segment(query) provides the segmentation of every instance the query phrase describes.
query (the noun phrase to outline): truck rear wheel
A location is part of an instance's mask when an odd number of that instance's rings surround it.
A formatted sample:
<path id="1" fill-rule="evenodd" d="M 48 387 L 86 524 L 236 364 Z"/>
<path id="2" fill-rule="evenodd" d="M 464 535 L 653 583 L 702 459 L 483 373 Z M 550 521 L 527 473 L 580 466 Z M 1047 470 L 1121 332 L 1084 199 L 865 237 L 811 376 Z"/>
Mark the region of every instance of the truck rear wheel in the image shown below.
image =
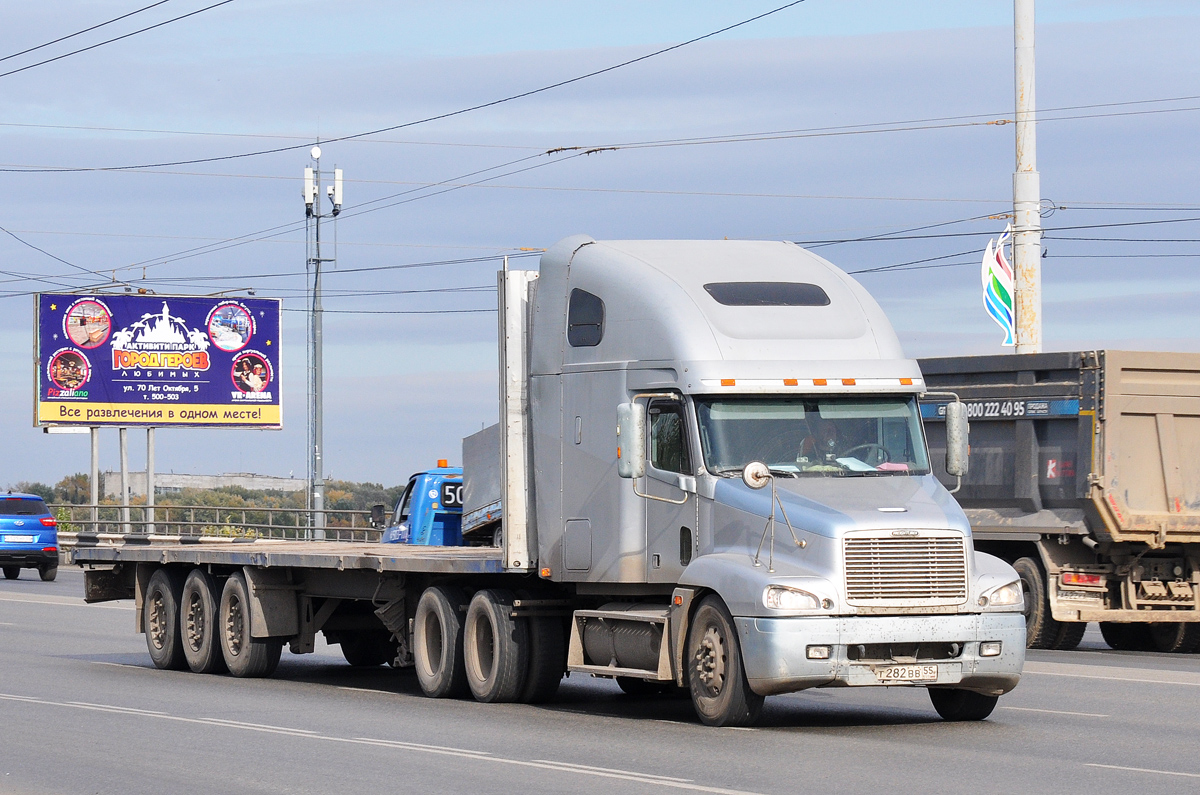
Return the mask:
<path id="1" fill-rule="evenodd" d="M 717 596 L 708 596 L 699 605 L 689 627 L 685 660 L 693 705 L 702 722 L 711 726 L 749 726 L 757 721 L 765 699 L 751 690 L 745 675 L 736 628 L 733 620 L 723 602 Z"/>
<path id="2" fill-rule="evenodd" d="M 553 616 L 534 616 L 527 619 L 529 638 L 529 657 L 527 677 L 519 700 L 523 703 L 541 703 L 551 700 L 558 690 L 565 671 L 565 635 L 561 619 Z"/>
<path id="3" fill-rule="evenodd" d="M 1174 653 L 1194 653 L 1200 646 L 1200 624 L 1177 622 L 1159 622 L 1149 624 L 1149 632 L 1154 646 L 1159 652 Z"/>
<path id="4" fill-rule="evenodd" d="M 529 641 L 526 620 L 512 617 L 513 596 L 509 591 L 485 589 L 475 593 L 468 608 L 464 630 L 464 660 L 469 687 L 477 700 L 486 703 L 516 702 L 522 694 L 528 673 L 528 659 Z"/>
<path id="5" fill-rule="evenodd" d="M 1060 628 L 1051 648 L 1057 650 L 1075 650 L 1082 640 L 1087 628 L 1087 622 L 1058 622 Z"/>
<path id="6" fill-rule="evenodd" d="M 220 591 L 213 577 L 202 569 L 196 567 L 187 576 L 182 591 L 180 624 L 183 652 L 188 667 L 195 673 L 222 673 L 226 668 L 221 648 L 217 619 Z"/>
<path id="7" fill-rule="evenodd" d="M 237 677 L 252 678 L 271 676 L 279 662 L 282 649 L 282 641 L 268 638 L 253 638 L 251 634 L 250 600 L 244 575 L 239 572 L 232 575 L 226 580 L 221 597 L 219 611 L 219 621 L 221 648 L 225 662 L 231 674 Z"/>
<path id="8" fill-rule="evenodd" d="M 181 670 L 187 667 L 180 630 L 179 611 L 183 587 L 183 575 L 173 569 L 161 568 L 152 573 L 143 600 L 143 631 L 146 636 L 147 647 L 151 658 L 157 668 L 167 670 Z"/>
<path id="9" fill-rule="evenodd" d="M 422 593 L 415 612 L 413 636 L 413 655 L 418 681 L 425 695 L 433 698 L 465 696 L 468 690 L 463 658 L 463 624 L 460 609 L 467 601 L 464 593 L 457 587 L 434 586 L 428 588 Z"/>
<path id="10" fill-rule="evenodd" d="M 1023 611 L 1026 619 L 1027 647 L 1034 649 L 1053 649 L 1063 626 L 1051 616 L 1046 577 L 1040 562 L 1030 557 L 1022 557 L 1012 564 L 1020 578 L 1024 600 Z"/>
<path id="11" fill-rule="evenodd" d="M 1101 633 L 1106 643 L 1114 650 L 1131 651 L 1154 651 L 1154 641 L 1151 635 L 1149 625 L 1145 623 L 1130 623 L 1100 622 Z"/>
<path id="12" fill-rule="evenodd" d="M 998 696 L 987 696 L 968 690 L 948 688 L 928 688 L 928 692 L 935 709 L 945 721 L 978 721 L 986 719 L 993 712 L 998 700 Z"/>

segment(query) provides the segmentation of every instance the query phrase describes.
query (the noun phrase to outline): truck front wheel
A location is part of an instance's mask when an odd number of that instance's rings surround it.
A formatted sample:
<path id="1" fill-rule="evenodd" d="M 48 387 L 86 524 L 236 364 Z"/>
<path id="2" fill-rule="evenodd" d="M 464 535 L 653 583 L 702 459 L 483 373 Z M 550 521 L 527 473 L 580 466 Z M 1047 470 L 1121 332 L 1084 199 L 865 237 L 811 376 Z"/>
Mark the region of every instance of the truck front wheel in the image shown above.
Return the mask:
<path id="1" fill-rule="evenodd" d="M 993 712 L 998 700 L 998 696 L 987 696 L 968 690 L 944 688 L 928 688 L 928 692 L 935 710 L 945 721 L 978 721 L 986 719 Z"/>
<path id="2" fill-rule="evenodd" d="M 180 624 L 183 644 L 183 653 L 189 668 L 195 673 L 219 673 L 225 671 L 225 663 L 221 648 L 217 618 L 220 590 L 212 576 L 198 567 L 187 575 L 182 591 Z"/>
<path id="3" fill-rule="evenodd" d="M 434 586 L 426 589 L 420 597 L 414 617 L 413 638 L 413 651 L 416 674 L 422 690 L 426 696 L 435 698 L 464 696 L 468 690 L 463 659 L 463 623 L 459 608 L 467 601 L 464 593 L 457 587 Z"/>
<path id="4" fill-rule="evenodd" d="M 711 726 L 749 726 L 757 721 L 765 699 L 751 690 L 744 672 L 737 632 L 733 620 L 723 602 L 717 596 L 708 596 L 699 605 L 689 627 L 685 661 L 693 705 L 702 722 Z"/>
<path id="5" fill-rule="evenodd" d="M 143 600 L 143 630 L 146 636 L 147 647 L 152 660 L 157 668 L 167 670 L 181 670 L 187 667 L 180 630 L 179 614 L 183 587 L 183 576 L 173 569 L 161 568 L 152 573 Z"/>
<path id="6" fill-rule="evenodd" d="M 230 673 L 236 677 L 253 678 L 270 676 L 275 670 L 280 659 L 283 644 L 280 640 L 265 638 L 253 638 L 251 634 L 250 600 L 244 575 L 239 572 L 227 578 L 222 592 L 219 611 L 219 624 L 223 657 Z"/>

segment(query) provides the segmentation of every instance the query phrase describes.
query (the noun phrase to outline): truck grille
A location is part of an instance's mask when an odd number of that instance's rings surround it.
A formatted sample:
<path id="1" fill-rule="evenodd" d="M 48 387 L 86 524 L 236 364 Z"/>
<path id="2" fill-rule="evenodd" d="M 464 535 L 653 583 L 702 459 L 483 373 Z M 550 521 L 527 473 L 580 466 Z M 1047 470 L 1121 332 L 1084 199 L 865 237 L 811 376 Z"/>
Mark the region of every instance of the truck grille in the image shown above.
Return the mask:
<path id="1" fill-rule="evenodd" d="M 956 604 L 966 600 L 967 582 L 964 538 L 959 535 L 928 537 L 865 537 L 847 538 L 844 543 L 845 567 L 848 600 L 853 603 L 893 604 L 919 602 L 941 604 Z"/>

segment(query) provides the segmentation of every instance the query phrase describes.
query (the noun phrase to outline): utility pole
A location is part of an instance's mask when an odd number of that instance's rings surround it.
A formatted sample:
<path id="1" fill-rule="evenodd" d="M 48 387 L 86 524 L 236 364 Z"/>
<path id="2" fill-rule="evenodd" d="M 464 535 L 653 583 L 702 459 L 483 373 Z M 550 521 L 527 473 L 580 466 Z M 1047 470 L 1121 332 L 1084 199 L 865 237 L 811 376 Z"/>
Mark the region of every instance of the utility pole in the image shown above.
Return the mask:
<path id="1" fill-rule="evenodd" d="M 1016 169 L 1013 176 L 1014 225 L 1013 236 L 1013 257 L 1015 289 L 1015 353 L 1040 353 L 1042 349 L 1041 249 L 1040 178 L 1036 164 L 1035 41 L 1035 0 L 1014 0 Z"/>
<path id="2" fill-rule="evenodd" d="M 310 504 L 313 511 L 312 520 L 313 538 L 322 541 L 325 537 L 325 493 L 323 443 L 323 317 L 321 275 L 322 265 L 327 262 L 334 262 L 336 258 L 322 258 L 321 253 L 320 223 L 323 217 L 320 194 L 320 147 L 315 145 L 310 152 L 315 166 L 305 168 L 303 194 L 306 207 L 306 219 L 311 220 L 311 247 L 307 257 L 307 267 L 313 271 L 313 288 L 310 318 L 310 342 L 311 346 L 309 442 L 310 446 Z M 342 201 L 342 171 L 335 168 L 334 184 L 327 189 L 333 206 L 331 215 L 335 217 L 340 213 Z"/>

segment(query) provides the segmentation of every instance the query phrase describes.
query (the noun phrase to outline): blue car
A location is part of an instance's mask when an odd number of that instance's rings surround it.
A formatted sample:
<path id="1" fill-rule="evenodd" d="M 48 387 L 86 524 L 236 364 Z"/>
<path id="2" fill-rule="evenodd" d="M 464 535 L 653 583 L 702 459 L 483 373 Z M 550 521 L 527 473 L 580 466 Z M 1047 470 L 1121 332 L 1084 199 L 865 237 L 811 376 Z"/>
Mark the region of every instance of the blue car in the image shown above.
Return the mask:
<path id="1" fill-rule="evenodd" d="M 18 579 L 21 568 L 37 568 L 42 581 L 52 581 L 56 578 L 58 563 L 57 522 L 40 496 L 28 494 L 8 493 L 0 495 L 0 566 L 6 579 Z"/>
<path id="2" fill-rule="evenodd" d="M 438 546 L 462 546 L 461 524 L 462 514 L 462 468 L 445 466 L 442 460 L 438 467 L 412 475 L 383 534 L 382 542 Z"/>

